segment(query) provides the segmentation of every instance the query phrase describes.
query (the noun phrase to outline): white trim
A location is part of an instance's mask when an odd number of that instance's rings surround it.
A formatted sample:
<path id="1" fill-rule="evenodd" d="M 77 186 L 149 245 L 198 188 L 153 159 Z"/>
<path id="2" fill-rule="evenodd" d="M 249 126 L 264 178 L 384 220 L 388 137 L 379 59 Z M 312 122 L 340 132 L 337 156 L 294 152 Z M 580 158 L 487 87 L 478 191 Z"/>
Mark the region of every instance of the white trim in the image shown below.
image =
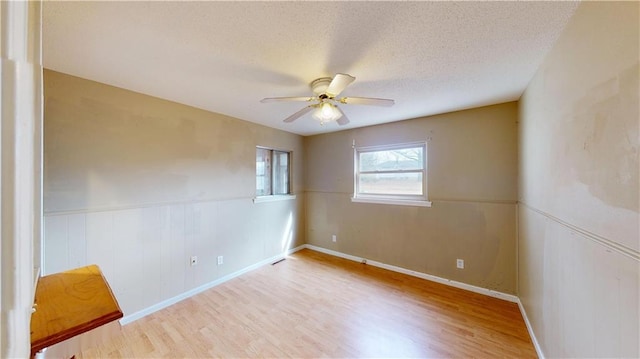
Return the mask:
<path id="1" fill-rule="evenodd" d="M 373 145 L 365 146 L 356 146 L 354 139 L 353 144 L 354 148 L 358 150 L 358 152 L 373 152 L 377 151 L 390 150 L 410 148 L 415 147 L 426 146 L 427 141 L 418 141 L 402 143 L 386 144 Z"/>
<path id="2" fill-rule="evenodd" d="M 537 354 L 540 359 L 545 359 L 545 357 L 541 347 L 540 346 L 534 333 L 533 328 L 529 320 L 524 307 L 519 298 L 518 297 L 517 303 L 519 308 L 532 341 Z"/>
<path id="3" fill-rule="evenodd" d="M 0 327 L 0 358 L 27 358 L 30 352 L 30 324 L 35 288 L 33 280 L 35 267 L 39 267 L 40 259 L 33 256 L 40 250 L 41 239 L 38 224 L 41 219 L 39 201 L 42 176 L 38 170 L 41 166 L 40 148 L 40 126 L 42 120 L 41 43 L 42 5 L 40 1 L 3 1 L 0 5 L 0 88 L 1 129 L 0 144 L 0 227 L 1 236 L 0 251 L 0 275 L 2 279 Z"/>
<path id="4" fill-rule="evenodd" d="M 489 204 L 494 204 L 513 205 L 517 205 L 518 202 L 515 200 L 504 200 L 494 199 L 496 200 L 488 199 L 448 199 L 445 198 L 441 199 L 432 199 L 431 202 L 452 203 L 466 203 Z"/>
<path id="5" fill-rule="evenodd" d="M 404 274 L 439 283 L 466 290 L 481 294 L 515 303 L 520 302 L 517 296 L 489 289 L 468 284 L 424 273 L 411 270 L 404 268 L 370 260 L 364 258 L 346 254 L 339 252 L 308 244 L 304 244 L 305 248 L 331 255 L 362 263 Z"/>
<path id="6" fill-rule="evenodd" d="M 292 200 L 296 199 L 296 195 L 292 195 L 291 194 L 287 195 L 278 195 L 260 196 L 253 198 L 253 202 L 256 203 L 272 202 L 279 201 Z"/>
<path id="7" fill-rule="evenodd" d="M 316 246 L 308 244 L 304 244 L 305 248 L 315 251 L 346 259 L 356 262 L 362 262 L 363 258 L 351 255 L 336 251 Z"/>
<path id="8" fill-rule="evenodd" d="M 188 205 L 204 203 L 219 202 L 241 201 L 244 200 L 252 200 L 256 197 L 249 197 L 246 196 L 242 197 L 229 197 L 215 198 L 193 199 L 178 200 L 172 201 L 145 202 L 134 204 L 130 204 L 107 206 L 98 206 L 91 208 L 64 210 L 48 210 L 44 212 L 44 216 L 54 216 L 74 214 L 79 214 L 123 210 L 156 207 L 178 205 Z"/>
<path id="9" fill-rule="evenodd" d="M 263 260 L 250 266 L 228 275 L 190 290 L 172 298 L 168 299 L 130 315 L 125 316 L 120 320 L 120 324 L 125 325 L 197 294 L 265 265 L 273 263 L 289 255 L 306 248 L 311 250 L 362 263 L 404 274 L 439 283 L 516 303 L 521 313 L 537 354 L 539 358 L 544 359 L 545 357 L 536 337 L 525 310 L 520 300 L 517 296 L 439 277 L 375 261 L 368 260 L 364 258 L 308 244 L 304 244 L 297 247 L 290 249 L 285 253 L 274 256 Z"/>
<path id="10" fill-rule="evenodd" d="M 599 244 L 637 261 L 640 262 L 640 251 L 628 247 L 616 241 L 599 235 L 577 226 L 565 221 L 546 212 L 536 208 L 524 202 L 520 201 L 518 203 L 526 208 L 543 216 L 583 236 L 583 237 Z"/>
<path id="11" fill-rule="evenodd" d="M 400 205 L 416 206 L 431 207 L 431 202 L 428 201 L 428 145 L 427 141 L 421 141 L 413 142 L 382 145 L 355 147 L 355 140 L 353 140 L 354 160 L 354 193 L 352 198 L 352 202 Z M 360 178 L 361 174 L 377 174 L 381 173 L 422 173 L 422 195 L 408 195 L 376 194 L 372 195 L 365 193 L 360 193 Z M 422 157 L 422 169 L 418 170 L 378 171 L 361 171 L 359 166 L 360 154 L 370 152 L 391 151 L 401 149 L 418 148 L 422 148 L 423 152 Z"/>
<path id="12" fill-rule="evenodd" d="M 120 321 L 120 324 L 125 325 L 160 310 L 200 293 L 206 290 L 228 281 L 241 275 L 256 269 L 260 267 L 282 259 L 291 254 L 305 248 L 305 244 L 288 250 L 284 253 L 268 258 L 240 270 L 200 286 L 151 306 L 132 314 L 124 316 Z"/>
<path id="13" fill-rule="evenodd" d="M 257 145 L 256 149 L 267 151 L 269 152 L 269 172 L 268 176 L 270 179 L 269 187 L 269 191 L 271 194 L 274 190 L 274 184 L 276 183 L 275 176 L 276 178 L 275 170 L 273 166 L 274 160 L 274 156 L 275 152 L 283 153 L 287 153 L 287 192 L 291 191 L 293 180 L 293 171 L 292 167 L 293 161 L 293 150 L 288 150 L 278 149 L 261 146 Z M 254 203 L 282 200 L 286 199 L 260 200 L 258 199 L 263 196 L 257 196 L 254 199 Z M 284 196 L 282 195 L 278 195 L 268 194 L 263 197 L 272 196 Z M 295 198 L 288 198 L 293 200 Z M 257 169 L 256 171 L 256 177 L 257 175 Z"/>
<path id="14" fill-rule="evenodd" d="M 293 151 L 290 149 L 277 148 L 266 146 L 256 145 L 256 148 L 258 148 L 273 151 L 273 150 L 277 151 L 282 152 L 292 153 Z"/>
<path id="15" fill-rule="evenodd" d="M 416 200 L 403 200 L 399 199 L 379 198 L 371 198 L 355 197 L 351 197 L 351 202 L 358 203 L 383 204 L 413 206 L 428 207 L 432 207 L 432 201 Z"/>

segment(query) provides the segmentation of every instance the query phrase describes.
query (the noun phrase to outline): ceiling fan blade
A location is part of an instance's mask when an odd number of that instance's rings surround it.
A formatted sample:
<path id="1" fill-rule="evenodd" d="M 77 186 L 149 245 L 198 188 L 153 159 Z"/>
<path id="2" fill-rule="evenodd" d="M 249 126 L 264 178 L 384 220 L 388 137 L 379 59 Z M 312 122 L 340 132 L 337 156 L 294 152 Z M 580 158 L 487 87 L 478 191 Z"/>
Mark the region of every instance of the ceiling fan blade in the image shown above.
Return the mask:
<path id="1" fill-rule="evenodd" d="M 262 103 L 280 102 L 291 101 L 309 102 L 314 100 L 317 98 L 313 97 L 277 97 L 273 98 L 265 98 L 259 101 Z"/>
<path id="2" fill-rule="evenodd" d="M 364 105 L 383 106 L 388 107 L 394 105 L 394 100 L 388 99 L 375 98 L 353 97 L 344 97 L 336 100 L 343 104 L 356 105 Z"/>
<path id="3" fill-rule="evenodd" d="M 336 122 L 341 126 L 348 124 L 350 121 L 344 112 L 337 106 L 335 106 L 342 115 Z"/>
<path id="4" fill-rule="evenodd" d="M 345 74 L 338 73 L 336 74 L 326 90 L 326 94 L 332 97 L 338 96 L 345 88 L 355 80 L 355 77 Z"/>
<path id="5" fill-rule="evenodd" d="M 312 110 L 314 109 L 313 105 L 309 105 L 298 111 L 285 119 L 283 122 L 288 123 L 290 123 L 301 117 Z"/>

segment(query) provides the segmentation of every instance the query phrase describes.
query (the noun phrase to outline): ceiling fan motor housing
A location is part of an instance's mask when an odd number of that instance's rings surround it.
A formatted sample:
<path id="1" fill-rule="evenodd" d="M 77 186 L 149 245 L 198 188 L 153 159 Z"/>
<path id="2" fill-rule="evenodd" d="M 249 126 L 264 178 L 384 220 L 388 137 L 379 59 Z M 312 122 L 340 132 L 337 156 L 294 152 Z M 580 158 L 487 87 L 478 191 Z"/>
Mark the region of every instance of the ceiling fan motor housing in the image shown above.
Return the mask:
<path id="1" fill-rule="evenodd" d="M 328 77 L 323 77 L 313 80 L 310 84 L 310 86 L 313 92 L 317 95 L 324 95 L 332 80 L 332 78 Z"/>

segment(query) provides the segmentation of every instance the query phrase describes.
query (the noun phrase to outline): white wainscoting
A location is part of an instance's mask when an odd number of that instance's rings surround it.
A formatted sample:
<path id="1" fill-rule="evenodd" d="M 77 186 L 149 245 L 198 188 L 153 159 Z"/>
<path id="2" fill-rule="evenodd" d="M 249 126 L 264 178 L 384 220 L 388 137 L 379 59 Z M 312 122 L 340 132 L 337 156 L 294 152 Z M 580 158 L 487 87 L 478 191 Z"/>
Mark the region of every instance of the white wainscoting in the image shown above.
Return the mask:
<path id="1" fill-rule="evenodd" d="M 539 210 L 520 204 L 519 209 L 519 294 L 522 308 L 526 310 L 530 327 L 537 334 L 540 350 L 550 357 L 638 357 L 640 332 L 638 319 L 640 315 L 640 265 L 633 251 L 621 251 L 615 246 L 609 246 L 612 240 L 594 240 L 595 234 L 584 235 L 585 230 L 576 230 L 575 226 L 570 226 Z"/>
<path id="2" fill-rule="evenodd" d="M 138 208 L 118 208 L 96 211 L 45 214 L 44 275 L 58 272 L 90 264 L 98 264 L 110 285 L 126 317 L 140 312 L 234 274 L 263 261 L 283 254 L 303 241 L 300 228 L 303 206 L 301 197 L 296 200 L 254 204 L 251 198 L 229 200 L 149 205 Z M 190 265 L 190 256 L 198 256 L 198 263 L 194 267 Z M 224 256 L 224 265 L 217 265 L 217 256 Z"/>

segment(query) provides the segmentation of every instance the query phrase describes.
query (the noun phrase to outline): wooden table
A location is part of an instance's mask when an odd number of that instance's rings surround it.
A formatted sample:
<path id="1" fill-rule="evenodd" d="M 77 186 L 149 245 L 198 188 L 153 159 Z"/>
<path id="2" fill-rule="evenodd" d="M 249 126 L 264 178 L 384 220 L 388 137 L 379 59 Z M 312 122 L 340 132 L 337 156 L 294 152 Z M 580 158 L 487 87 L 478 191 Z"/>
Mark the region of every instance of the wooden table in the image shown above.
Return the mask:
<path id="1" fill-rule="evenodd" d="M 108 284 L 97 265 L 88 266 L 41 277 L 36 287 L 35 304 L 36 311 L 32 314 L 31 327 L 31 356 L 44 349 L 122 318 L 123 314 Z"/>

